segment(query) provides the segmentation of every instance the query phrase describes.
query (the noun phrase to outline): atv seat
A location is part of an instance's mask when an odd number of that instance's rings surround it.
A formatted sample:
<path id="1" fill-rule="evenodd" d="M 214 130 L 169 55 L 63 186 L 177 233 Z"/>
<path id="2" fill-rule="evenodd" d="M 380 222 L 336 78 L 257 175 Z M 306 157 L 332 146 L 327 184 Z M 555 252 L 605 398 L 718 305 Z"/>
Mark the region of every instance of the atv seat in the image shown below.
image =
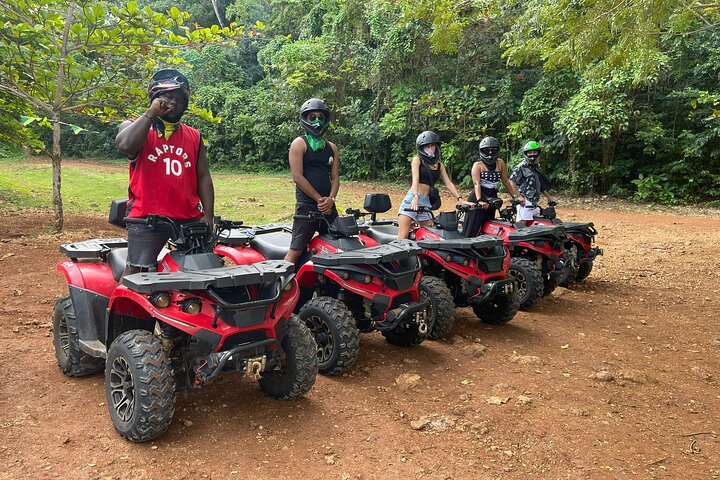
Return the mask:
<path id="1" fill-rule="evenodd" d="M 283 230 L 264 233 L 257 232 L 255 236 L 250 241 L 250 245 L 268 260 L 280 260 L 284 259 L 290 248 L 292 234 Z"/>
<path id="2" fill-rule="evenodd" d="M 122 275 L 126 267 L 128 252 L 128 248 L 116 248 L 109 252 L 107 256 L 107 262 L 111 268 L 112 274 L 114 279 L 119 282 Z"/>
<path id="3" fill-rule="evenodd" d="M 387 244 L 397 239 L 398 227 L 393 225 L 372 225 L 367 231 L 367 235 L 374 239 L 380 244 Z"/>

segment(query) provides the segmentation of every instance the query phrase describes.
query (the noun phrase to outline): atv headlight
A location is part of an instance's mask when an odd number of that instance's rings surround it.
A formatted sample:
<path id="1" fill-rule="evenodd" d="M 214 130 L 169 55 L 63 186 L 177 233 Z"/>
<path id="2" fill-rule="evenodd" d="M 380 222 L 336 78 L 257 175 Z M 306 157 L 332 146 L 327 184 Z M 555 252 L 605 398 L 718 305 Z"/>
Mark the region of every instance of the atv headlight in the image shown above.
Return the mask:
<path id="1" fill-rule="evenodd" d="M 156 292 L 150 296 L 150 301 L 155 307 L 160 308 L 166 308 L 170 305 L 171 297 L 168 292 Z"/>
<path id="2" fill-rule="evenodd" d="M 181 307 L 182 311 L 187 314 L 198 314 L 202 308 L 202 304 L 200 298 L 191 298 L 193 299 L 188 299 L 182 302 Z"/>

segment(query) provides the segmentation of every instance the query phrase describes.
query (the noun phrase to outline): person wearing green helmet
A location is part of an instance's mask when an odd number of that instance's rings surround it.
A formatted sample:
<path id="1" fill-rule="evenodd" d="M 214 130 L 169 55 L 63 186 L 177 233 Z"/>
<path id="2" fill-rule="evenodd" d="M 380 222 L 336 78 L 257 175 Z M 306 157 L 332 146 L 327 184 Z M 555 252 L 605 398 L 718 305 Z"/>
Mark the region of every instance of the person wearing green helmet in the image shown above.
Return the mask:
<path id="1" fill-rule="evenodd" d="M 534 215 L 539 214 L 539 202 L 542 194 L 550 201 L 555 201 L 555 199 L 547 193 L 548 183 L 547 179 L 544 174 L 540 171 L 539 159 L 542 151 L 537 141 L 532 140 L 526 143 L 523 148 L 523 161 L 515 167 L 510 177 L 511 182 L 522 198 L 520 198 L 521 203 L 517 207 L 517 220 L 522 221 L 533 220 Z"/>

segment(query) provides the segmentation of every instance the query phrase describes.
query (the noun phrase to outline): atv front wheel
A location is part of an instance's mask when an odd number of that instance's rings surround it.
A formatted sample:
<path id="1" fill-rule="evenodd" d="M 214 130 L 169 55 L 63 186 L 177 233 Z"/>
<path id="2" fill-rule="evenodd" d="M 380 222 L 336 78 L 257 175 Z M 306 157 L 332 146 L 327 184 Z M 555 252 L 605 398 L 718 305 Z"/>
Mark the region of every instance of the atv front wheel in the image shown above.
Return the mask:
<path id="1" fill-rule="evenodd" d="M 560 281 L 559 285 L 567 288 L 576 282 L 579 267 L 577 257 L 577 245 L 573 244 L 571 248 L 567 253 L 565 257 L 566 261 L 564 273 Z"/>
<path id="2" fill-rule="evenodd" d="M 427 338 L 432 339 L 437 339 L 444 338 L 452 329 L 455 320 L 454 311 L 454 302 L 452 294 L 446 284 L 438 278 L 433 276 L 423 276 L 420 286 L 420 296 L 428 299 L 430 304 L 427 314 L 428 319 L 427 323 L 429 328 Z"/>
<path id="3" fill-rule="evenodd" d="M 328 375 L 337 375 L 349 369 L 355 362 L 359 353 L 359 332 L 354 318 L 344 303 L 331 297 L 316 297 L 305 303 L 298 315 L 302 321 L 306 324 L 314 338 L 317 345 L 317 359 L 319 372 Z"/>
<path id="4" fill-rule="evenodd" d="M 259 384 L 262 390 L 272 397 L 281 400 L 292 400 L 303 396 L 309 392 L 315 382 L 318 370 L 317 351 L 317 345 L 309 329 L 296 315 L 292 315 L 288 322 L 284 338 L 281 343 L 285 356 L 282 365 L 271 371 L 263 373 L 259 380 Z"/>
<path id="5" fill-rule="evenodd" d="M 515 317 L 520 305 L 520 293 L 516 287 L 510 295 L 496 295 L 485 303 L 473 306 L 473 310 L 476 316 L 484 323 L 494 325 L 501 325 L 507 323 Z"/>
<path id="6" fill-rule="evenodd" d="M 542 298 L 544 286 L 542 274 L 533 262 L 525 258 L 512 256 L 508 273 L 515 279 L 516 285 L 520 298 L 520 304 L 519 309 L 524 311 L 530 309 Z"/>
<path id="7" fill-rule="evenodd" d="M 79 333 L 73 304 L 69 295 L 64 295 L 56 301 L 53 313 L 53 340 L 57 362 L 62 372 L 66 375 L 72 377 L 80 377 L 102 372 L 104 364 L 104 359 L 91 356 L 79 349 Z"/>
<path id="8" fill-rule="evenodd" d="M 588 261 L 586 262 L 581 262 L 578 268 L 578 273 L 576 278 L 576 282 L 579 282 L 587 278 L 590 274 L 593 268 L 593 261 Z"/>
<path id="9" fill-rule="evenodd" d="M 170 360 L 160 340 L 149 332 L 144 330 L 131 330 L 120 335 L 114 340 L 108 352 L 105 373 L 105 383 L 106 397 L 111 419 L 116 429 L 121 436 L 133 442 L 143 442 L 151 440 L 161 435 L 168 429 L 174 415 L 175 401 L 175 383 Z"/>

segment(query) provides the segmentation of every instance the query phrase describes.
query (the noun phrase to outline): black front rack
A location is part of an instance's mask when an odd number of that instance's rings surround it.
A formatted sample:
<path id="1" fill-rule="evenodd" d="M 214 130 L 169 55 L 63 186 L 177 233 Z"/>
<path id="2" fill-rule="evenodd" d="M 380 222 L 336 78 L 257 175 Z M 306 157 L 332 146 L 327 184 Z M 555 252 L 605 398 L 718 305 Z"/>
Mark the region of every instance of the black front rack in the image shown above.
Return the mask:
<path id="1" fill-rule="evenodd" d="M 134 291 L 144 294 L 149 294 L 160 291 L 175 290 L 202 290 L 227 288 L 275 282 L 282 276 L 292 273 L 294 269 L 294 264 L 280 260 L 271 260 L 248 265 L 194 271 L 174 272 L 143 272 L 125 276 L 122 280 L 122 284 Z"/>

